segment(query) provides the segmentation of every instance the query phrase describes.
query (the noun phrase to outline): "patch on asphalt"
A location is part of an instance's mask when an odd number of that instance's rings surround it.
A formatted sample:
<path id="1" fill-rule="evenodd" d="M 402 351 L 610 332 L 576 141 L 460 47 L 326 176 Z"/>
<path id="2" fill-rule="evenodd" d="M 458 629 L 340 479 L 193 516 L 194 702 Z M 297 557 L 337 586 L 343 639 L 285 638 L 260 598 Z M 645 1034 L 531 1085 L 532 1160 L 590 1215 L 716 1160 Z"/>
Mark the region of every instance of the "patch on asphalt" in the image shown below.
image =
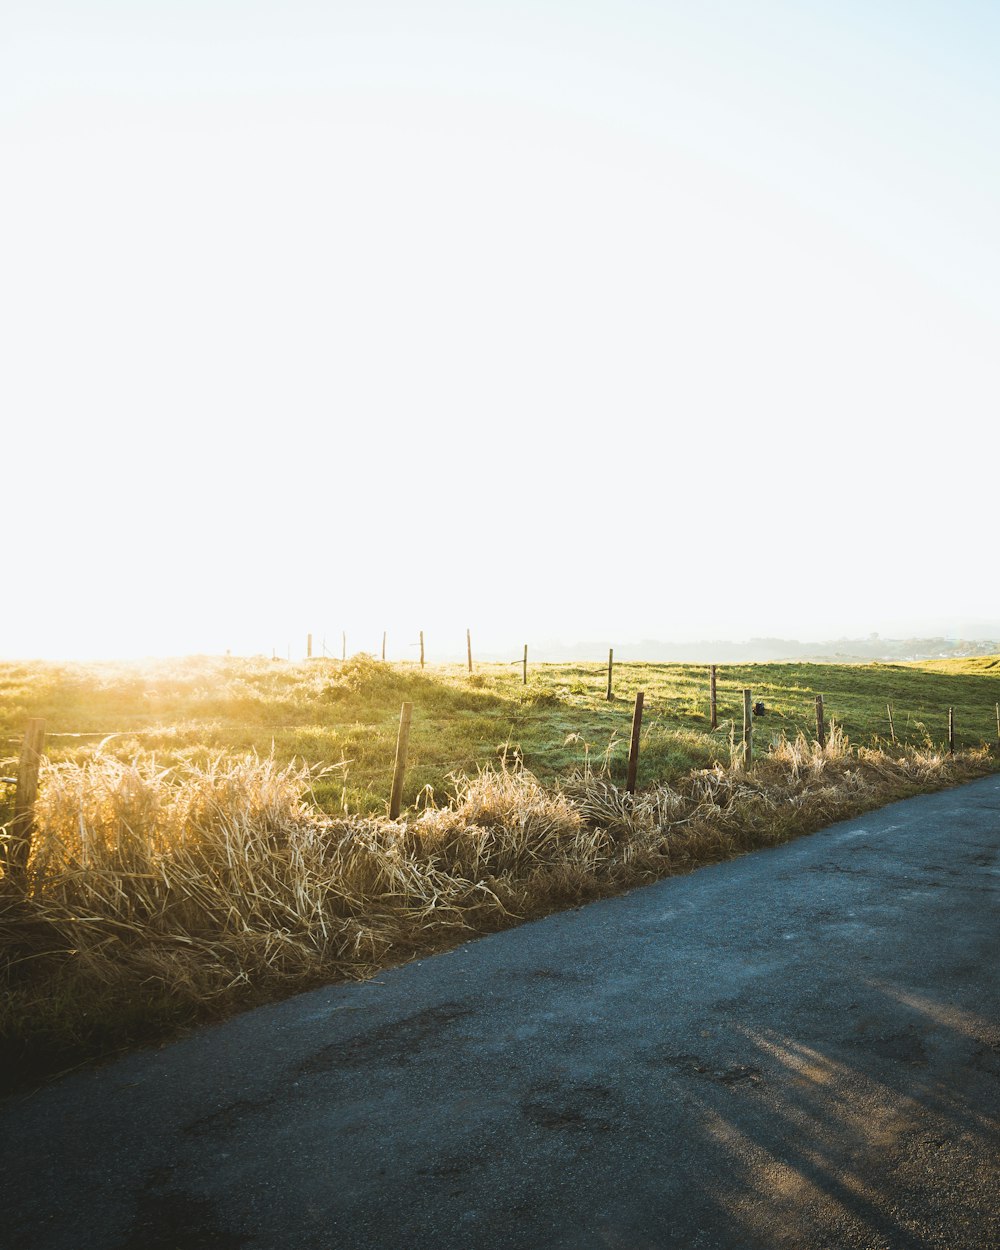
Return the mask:
<path id="1" fill-rule="evenodd" d="M 460 1153 L 442 1154 L 431 1162 L 416 1168 L 416 1176 L 453 1184 L 461 1184 L 488 1168 L 494 1162 L 491 1144 L 487 1143 L 480 1148 L 468 1146 Z"/>
<path id="2" fill-rule="evenodd" d="M 860 868 L 834 861 L 826 861 L 816 864 L 808 865 L 805 870 L 806 872 L 840 874 L 866 877 L 870 878 L 879 875 L 871 868 Z"/>
<path id="3" fill-rule="evenodd" d="M 402 1067 L 415 1057 L 426 1057 L 429 1049 L 450 1040 L 446 1035 L 451 1025 L 473 1013 L 472 1009 L 457 1003 L 444 1003 L 323 1047 L 297 1066 L 297 1075 L 309 1075 L 374 1065 Z"/>
<path id="4" fill-rule="evenodd" d="M 845 1044 L 856 1049 L 861 1049 L 887 1060 L 914 1065 L 923 1065 L 927 1063 L 927 1049 L 921 1037 L 914 1027 L 898 1032 L 869 1034 L 862 1025 L 859 1034 L 848 1038 Z"/>
<path id="5" fill-rule="evenodd" d="M 240 1233 L 223 1226 L 210 1199 L 177 1190 L 154 1192 L 147 1190 L 138 1196 L 137 1208 L 131 1225 L 116 1250 L 211 1250 L 239 1250 L 253 1240 L 252 1235 Z"/>
<path id="6" fill-rule="evenodd" d="M 544 1129 L 574 1132 L 606 1132 L 616 1128 L 618 1120 L 615 1114 L 612 1090 L 598 1084 L 546 1082 L 531 1087 L 519 1104 L 521 1112 L 529 1122 Z"/>
<path id="7" fill-rule="evenodd" d="M 269 1109 L 274 1103 L 287 1096 L 287 1091 L 282 1089 L 268 1096 L 254 1100 L 241 1099 L 184 1125 L 183 1131 L 194 1136 L 202 1136 L 218 1131 L 230 1131 L 248 1116 Z"/>
<path id="8" fill-rule="evenodd" d="M 986 1041 L 978 1044 L 964 1065 L 992 1075 L 1000 1076 L 1000 1045 Z"/>
<path id="9" fill-rule="evenodd" d="M 681 1074 L 730 1087 L 750 1085 L 754 1086 L 763 1083 L 763 1074 L 759 1068 L 749 1065 L 730 1064 L 725 1066 L 718 1066 L 695 1054 L 660 1054 L 655 1056 L 654 1062 L 673 1068 Z"/>
<path id="10" fill-rule="evenodd" d="M 554 982 L 578 984 L 589 979 L 582 974 L 557 968 L 542 967 L 526 970 L 517 970 L 507 974 L 513 979 L 529 982 Z"/>
<path id="11" fill-rule="evenodd" d="M 432 1166 L 426 1167 L 418 1167 L 415 1172 L 419 1176 L 428 1176 L 438 1179 L 454 1180 L 465 1176 L 470 1170 L 470 1163 L 461 1157 L 452 1156 Z"/>

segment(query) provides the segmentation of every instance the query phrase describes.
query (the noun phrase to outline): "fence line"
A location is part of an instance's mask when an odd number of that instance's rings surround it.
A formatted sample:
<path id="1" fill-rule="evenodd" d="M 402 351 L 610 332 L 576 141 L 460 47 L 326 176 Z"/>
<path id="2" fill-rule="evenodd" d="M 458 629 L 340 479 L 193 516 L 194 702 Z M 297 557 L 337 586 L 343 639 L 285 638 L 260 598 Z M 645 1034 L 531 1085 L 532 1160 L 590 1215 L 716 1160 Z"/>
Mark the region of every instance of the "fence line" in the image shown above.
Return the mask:
<path id="1" fill-rule="evenodd" d="M 57 731 L 47 734 L 45 721 L 37 718 L 29 720 L 23 737 L 4 739 L 8 743 L 22 744 L 17 777 L 0 777 L 0 784 L 16 786 L 10 833 L 3 848 L 5 880 L 13 881 L 15 888 L 26 872 L 31 846 L 40 761 L 46 737 L 75 739 L 102 738 L 102 744 L 115 738 L 162 735 L 177 731 L 177 726 L 155 726 L 125 730 Z M 368 778 L 392 775 L 392 785 L 388 808 L 391 820 L 399 817 L 407 767 L 413 705 L 409 700 L 402 705 L 393 768 L 367 766 L 365 770 Z M 637 780 L 645 692 L 636 692 L 627 765 L 626 793 L 634 796 Z M 750 687 L 742 687 L 743 732 L 741 757 L 743 766 L 748 772 L 753 765 L 753 719 L 766 714 L 764 703 L 753 704 Z M 489 724 L 505 724 L 512 732 L 532 722 L 551 721 L 549 714 L 530 714 L 515 708 L 485 716 L 469 708 L 470 716 Z M 453 761 L 416 761 L 409 766 L 419 770 L 456 768 L 478 763 L 474 752 Z M 824 695 L 815 694 L 816 740 L 821 750 L 826 750 L 827 740 Z M 709 665 L 710 733 L 717 730 L 717 665 Z M 256 726 L 260 732 L 291 731 L 317 727 L 314 721 L 300 723 Z M 947 749 L 954 756 L 956 744 L 955 706 L 948 706 Z M 613 649 L 608 658 L 606 699 L 612 700 Z M 357 761 L 343 759 L 325 766 L 330 770 L 342 770 L 345 774 Z M 891 702 L 885 705 L 892 745 L 897 743 Z M 467 631 L 467 664 L 472 674 L 471 631 Z M 996 702 L 997 745 L 1000 749 L 1000 702 Z M 527 643 L 523 653 L 523 683 L 527 683 Z M 421 667 L 424 663 L 424 637 L 420 631 Z M 731 733 L 735 739 L 736 716 L 731 719 Z M 311 656 L 312 634 L 306 642 Z M 342 646 L 346 657 L 346 635 Z M 602 714 L 597 706 L 593 713 Z"/>
<path id="2" fill-rule="evenodd" d="M 89 731 L 46 731 L 46 739 L 68 739 L 79 740 L 91 738 L 110 740 L 120 737 L 166 736 L 185 737 L 203 735 L 206 728 L 224 727 L 225 720 L 214 719 L 201 724 L 176 725 L 170 724 L 121 729 L 100 729 Z M 459 715 L 482 723 L 519 728 L 527 724 L 551 722 L 551 713 L 528 711 L 515 706 L 502 711 L 462 708 Z M 290 732 L 319 729 L 335 733 L 341 732 L 340 727 L 321 724 L 314 719 L 292 722 L 252 725 L 260 733 Z M 815 695 L 816 735 L 821 747 L 826 741 L 825 701 L 822 693 Z M 689 704 L 687 698 L 666 696 L 658 700 L 653 712 L 660 718 L 674 711 L 670 704 Z M 624 709 L 607 709 L 602 706 L 603 700 L 587 710 L 591 715 L 603 719 L 610 713 L 620 719 L 624 714 Z M 897 743 L 892 704 L 886 706 L 889 737 L 893 744 Z M 949 741 L 955 734 L 954 707 L 947 709 L 949 721 Z M 24 734 L 0 739 L 4 744 L 17 745 L 24 741 Z M 755 719 L 765 714 L 764 704 L 758 702 L 752 711 Z M 746 688 L 735 687 L 733 693 L 740 692 L 741 700 Z M 782 720 L 791 719 L 785 712 L 776 712 Z M 726 717 L 723 724 L 733 724 L 735 717 Z M 736 713 L 742 710 L 740 702 L 736 704 Z M 1000 744 L 1000 722 L 996 739 Z M 908 724 L 911 713 L 907 712 Z M 373 724 L 370 729 L 379 728 Z"/>
<path id="3" fill-rule="evenodd" d="M 20 739 L 6 739 L 7 742 L 21 741 L 21 754 L 16 778 L 0 778 L 0 784 L 16 786 L 14 804 L 8 839 L 0 847 L 5 881 L 18 891 L 24 882 L 30 856 L 41 755 L 45 742 L 45 720 L 31 719 Z M 406 773 L 412 715 L 412 702 L 406 701 L 401 707 L 395 759 L 391 769 L 365 767 L 367 782 L 392 775 L 389 820 L 399 819 Z M 638 690 L 635 697 L 625 786 L 626 794 L 634 795 L 639 761 L 644 691 Z M 767 714 L 763 702 L 753 705 L 750 686 L 742 688 L 742 767 L 749 773 L 752 767 L 752 723 L 755 717 Z M 105 742 L 116 737 L 162 734 L 176 726 L 152 726 L 142 730 L 117 730 L 109 733 L 95 730 L 53 732 L 49 737 L 103 737 Z M 409 767 L 421 771 L 463 768 L 470 764 L 480 766 L 473 753 L 458 759 L 417 761 Z M 478 718 L 494 724 L 502 721 L 514 730 L 530 721 L 550 721 L 550 716 L 532 715 L 522 716 L 516 710 Z M 826 750 L 826 728 L 824 695 L 816 694 L 816 740 L 821 750 Z M 955 705 L 948 708 L 948 754 L 955 755 Z M 711 730 L 716 724 L 716 666 L 711 665 Z M 326 765 L 328 771 L 342 770 L 346 792 L 347 772 L 357 761 L 342 759 Z M 306 725 L 257 726 L 263 732 L 285 729 L 308 729 Z M 887 704 L 890 733 L 896 743 L 892 706 Z M 611 654 L 607 666 L 607 691 L 611 697 Z M 998 705 L 998 746 L 1000 750 L 1000 701 Z M 735 740 L 736 720 L 733 716 L 731 733 Z M 614 734 L 606 749 L 609 760 Z M 470 672 L 472 658 L 470 641 L 469 654 Z M 527 646 L 524 659 L 526 680 Z M 506 760 L 506 745 L 501 750 Z"/>

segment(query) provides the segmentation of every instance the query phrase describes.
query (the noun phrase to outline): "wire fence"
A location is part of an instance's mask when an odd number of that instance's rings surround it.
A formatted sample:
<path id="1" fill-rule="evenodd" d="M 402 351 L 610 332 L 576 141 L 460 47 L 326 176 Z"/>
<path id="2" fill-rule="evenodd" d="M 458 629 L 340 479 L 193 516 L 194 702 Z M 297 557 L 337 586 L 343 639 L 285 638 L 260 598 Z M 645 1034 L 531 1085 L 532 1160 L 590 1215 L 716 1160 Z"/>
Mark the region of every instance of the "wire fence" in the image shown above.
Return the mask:
<path id="1" fill-rule="evenodd" d="M 719 665 L 676 665 L 695 671 L 672 674 L 676 685 L 690 688 L 674 695 L 656 694 L 645 708 L 648 723 L 642 732 L 643 692 L 637 691 L 628 771 L 632 777 L 640 740 L 648 741 L 655 730 L 707 730 L 722 742 L 727 736 L 734 747 L 740 730 L 740 707 L 731 715 L 718 716 L 719 704 L 742 693 L 744 760 L 750 761 L 752 736 L 750 692 L 743 683 L 753 674 L 739 664 L 726 665 L 726 677 L 717 682 Z M 575 734 L 592 731 L 596 720 L 607 726 L 609 717 L 624 723 L 629 701 L 613 694 L 612 677 L 617 669 L 620 690 L 630 693 L 645 675 L 630 671 L 633 661 L 614 661 L 612 649 L 606 662 L 570 661 L 559 665 L 573 676 L 600 680 L 600 687 L 568 679 L 565 690 L 535 689 L 535 696 L 562 705 L 563 696 L 590 696 L 596 701 L 584 710 L 589 724 L 579 724 L 580 704 L 573 706 L 578 721 L 564 744 Z M 506 734 L 506 742 L 495 744 L 490 763 L 499 757 L 523 760 L 521 745 L 513 737 L 538 724 L 553 726 L 554 707 L 528 703 L 497 710 L 465 706 L 445 712 L 429 707 L 419 736 L 425 740 L 435 721 L 460 716 L 479 738 L 499 730 Z M 225 728 L 226 717 L 201 721 L 86 730 L 54 730 L 42 735 L 49 740 L 81 743 L 97 739 L 97 752 L 116 740 L 155 738 L 198 742 Z M 334 759 L 318 765 L 324 774 L 339 772 L 346 778 L 354 770 L 362 786 L 370 790 L 390 778 L 398 781 L 399 751 L 398 744 L 395 764 L 362 757 Z M 440 775 L 483 766 L 483 741 L 455 759 L 429 758 L 424 740 L 404 763 L 409 772 Z M 327 725 L 314 716 L 300 720 L 258 724 L 246 719 L 241 725 L 257 734 L 313 734 L 320 740 L 328 733 L 334 740 L 344 734 L 343 725 Z M 786 726 L 799 730 L 807 714 L 802 712 L 788 714 L 772 707 L 770 713 L 783 732 Z M 816 695 L 816 734 L 821 747 L 827 740 L 823 696 Z M 886 704 L 888 734 L 872 734 L 873 742 L 898 742 L 891 701 Z M 364 726 L 382 742 L 391 741 L 391 728 L 384 721 Z M 691 712 L 693 702 L 707 703 L 709 673 L 711 725 L 706 728 L 704 716 Z M 954 753 L 956 742 L 955 709 L 948 708 L 948 747 Z M 604 753 L 610 758 L 613 747 L 620 750 L 626 743 L 615 728 Z M 527 646 L 522 657 L 501 664 L 522 668 L 527 680 Z M 757 687 L 769 697 L 784 692 L 769 682 Z M 341 657 L 331 655 L 323 638 L 321 650 L 339 663 L 346 655 L 346 636 Z M 1000 701 L 995 704 L 997 743 L 1000 747 Z M 0 740 L 11 746 L 22 746 L 25 738 L 17 736 Z M 670 721 L 695 715 L 695 724 L 672 725 Z M 19 777 L 3 776 L 0 785 L 19 786 Z M 753 705 L 753 717 L 768 714 L 763 703 Z M 911 711 L 906 711 L 905 730 L 911 729 Z M 812 693 L 804 690 L 797 693 L 808 703 Z M 923 721 L 914 721 L 929 741 Z M 471 641 L 467 663 L 472 677 Z M 488 696 L 499 692 L 488 687 L 483 692 Z M 412 645 L 425 647 L 423 637 Z"/>
<path id="2" fill-rule="evenodd" d="M 45 731 L 46 740 L 99 740 L 99 748 L 119 738 L 161 737 L 202 740 L 211 723 L 180 726 L 169 724 L 131 729 L 75 731 Z M 671 733 L 686 729 L 700 731 L 722 740 L 741 728 L 738 714 L 720 717 L 715 730 L 709 730 L 700 722 L 688 726 L 671 724 L 671 708 L 663 706 L 651 708 L 647 702 L 645 712 L 652 712 L 643 731 L 648 738 L 656 729 Z M 552 725 L 552 714 L 514 712 L 487 714 L 475 712 L 465 713 L 477 730 L 488 732 L 488 727 L 502 727 L 509 732 L 534 724 Z M 337 738 L 345 732 L 342 725 L 324 725 L 313 720 L 251 726 L 260 735 L 308 731 Z M 473 750 L 455 759 L 411 759 L 409 767 L 442 771 L 482 762 L 478 752 Z M 354 758 L 330 761 L 324 766 L 330 769 L 361 767 L 367 776 L 393 774 L 392 764 L 374 765 L 366 760 Z M 805 718 L 769 708 L 765 714 L 784 724 L 800 728 Z M 370 724 L 363 727 L 391 742 L 394 723 Z M 496 743 L 495 755 L 507 750 L 513 755 L 519 755 L 522 743 Z M 888 741 L 896 738 L 891 717 L 887 721 L 887 734 L 872 734 L 872 741 Z M 926 727 L 925 720 L 914 720 L 907 710 L 902 728 Z M 625 701 L 620 701 L 615 715 L 623 722 L 631 712 Z M 7 745 L 19 747 L 24 743 L 24 734 L 0 739 Z M 567 730 L 563 726 L 559 736 L 580 738 L 580 729 Z M 15 784 L 18 778 L 0 776 L 0 783 Z M 842 725 L 845 718 L 830 714 L 828 707 L 825 714 Z M 625 740 L 614 738 L 617 731 L 612 730 L 611 745 L 621 744 Z M 425 722 L 420 728 L 425 734 L 435 728 Z M 996 738 L 1000 744 L 1000 719 L 998 715 Z M 594 708 L 594 714 L 603 713 L 606 709 Z"/>
<path id="3" fill-rule="evenodd" d="M 29 719 L 23 736 L 3 739 L 7 744 L 20 744 L 18 776 L 0 776 L 0 785 L 8 788 L 2 806 L 12 813 L 7 840 L 3 847 L 4 877 L 16 881 L 22 878 L 28 865 L 43 745 L 46 738 L 73 741 L 98 739 L 97 753 L 113 740 L 146 737 L 197 738 L 219 722 L 160 725 L 108 730 L 57 730 L 46 735 L 44 719 Z M 390 819 L 399 817 L 405 773 L 449 777 L 483 767 L 481 747 L 451 759 L 407 757 L 413 703 L 403 702 L 393 764 L 346 758 L 314 766 L 314 779 L 340 772 L 345 800 L 352 768 L 361 773 L 361 787 L 371 794 L 391 778 Z M 734 758 L 749 770 L 753 760 L 753 720 L 768 713 L 763 702 L 752 703 L 751 688 L 742 687 L 742 743 L 737 743 L 737 717 L 717 719 L 717 671 L 712 666 L 710 690 L 711 724 L 709 732 L 722 742 L 727 734 Z M 513 734 L 533 723 L 553 724 L 553 711 L 531 712 L 515 707 L 486 713 L 474 708 L 460 709 L 482 734 L 488 726 L 505 726 L 507 742 L 496 744 L 490 762 L 509 758 L 523 764 L 521 745 L 513 741 Z M 642 732 L 644 691 L 636 691 L 628 758 L 626 790 L 634 795 Z M 260 734 L 328 729 L 335 736 L 343 727 L 317 725 L 315 719 L 251 726 Z M 824 750 L 836 718 L 828 715 L 822 694 L 815 697 L 816 741 Z M 948 706 L 947 747 L 953 756 L 957 748 L 955 706 Z M 654 724 L 661 729 L 678 703 L 689 706 L 691 700 L 667 699 Z M 896 734 L 891 700 L 885 705 L 892 746 L 901 745 Z M 591 713 L 606 713 L 611 699 L 611 666 L 609 661 L 607 694 L 604 704 L 590 709 Z M 995 702 L 996 746 L 1000 751 L 1000 701 Z M 606 751 L 595 757 L 610 760 L 618 729 L 614 730 Z M 417 802 L 432 791 L 429 780 L 417 791 Z M 565 739 L 564 745 L 581 738 L 574 730 Z M 14 787 L 13 806 L 9 802 L 10 787 Z M 645 737 L 648 744 L 652 726 L 647 726 Z M 430 722 L 445 718 L 429 715 Z M 589 760 L 589 744 L 584 745 Z M 799 717 L 792 722 L 800 727 Z"/>
<path id="4" fill-rule="evenodd" d="M 96 738 L 109 743 L 117 738 L 161 737 L 188 738 L 203 737 L 208 730 L 224 728 L 224 721 L 211 720 L 180 725 L 173 723 L 138 728 L 85 730 L 46 730 L 45 739 L 87 740 Z M 529 724 L 553 724 L 553 712 L 524 712 L 516 709 L 495 713 L 466 708 L 460 710 L 461 717 L 478 727 L 503 726 L 516 729 Z M 323 724 L 314 718 L 300 721 L 269 724 L 240 723 L 261 735 L 310 731 L 338 736 L 344 732 L 344 726 Z M 659 726 L 676 711 L 670 704 L 683 704 L 682 713 L 690 702 L 682 699 L 661 699 L 654 705 L 646 701 L 645 710 L 652 713 Z M 617 699 L 617 707 L 609 708 L 602 704 L 588 710 L 592 716 L 604 718 L 610 712 L 617 719 L 627 719 L 631 705 L 631 700 Z M 757 719 L 767 718 L 796 725 L 808 718 L 769 706 Z M 721 716 L 715 732 L 738 724 L 739 714 Z M 926 724 L 910 710 L 901 709 L 899 714 L 905 716 L 904 726 Z M 0 739 L 5 745 L 20 746 L 24 739 L 23 733 Z M 363 727 L 376 733 L 386 727 L 384 723 L 370 722 Z M 919 715 L 927 719 L 942 712 L 940 708 L 922 710 Z M 699 718 L 691 725 L 675 727 L 707 731 Z M 886 729 L 892 730 L 894 712 L 886 717 Z M 456 718 L 453 712 L 449 718 L 435 716 L 432 710 L 429 714 L 431 720 Z M 997 720 L 997 739 L 1000 740 L 1000 716 Z M 994 710 L 990 709 L 984 715 L 993 718 Z M 439 766 L 449 766 L 447 760 Z"/>

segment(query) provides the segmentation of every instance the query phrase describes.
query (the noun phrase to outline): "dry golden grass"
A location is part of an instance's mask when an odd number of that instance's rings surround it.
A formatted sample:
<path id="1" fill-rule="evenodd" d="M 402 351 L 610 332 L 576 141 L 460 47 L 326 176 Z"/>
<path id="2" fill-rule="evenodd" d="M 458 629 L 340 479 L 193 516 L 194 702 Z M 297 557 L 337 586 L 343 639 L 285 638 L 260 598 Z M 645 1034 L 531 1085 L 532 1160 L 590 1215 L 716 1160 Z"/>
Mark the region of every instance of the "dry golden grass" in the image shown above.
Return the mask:
<path id="1" fill-rule="evenodd" d="M 600 895 L 784 840 L 904 795 L 948 785 L 994 767 L 986 749 L 949 756 L 929 750 L 854 748 L 836 728 L 824 750 L 803 736 L 779 742 L 746 773 L 739 765 L 698 770 L 673 787 L 661 784 L 630 797 L 604 773 L 586 769 L 551 789 L 520 768 L 495 767 L 458 780 L 453 800 L 396 822 L 373 816 L 326 817 L 311 800 L 309 769 L 250 754 L 162 768 L 151 755 L 125 763 L 108 756 L 45 766 L 36 811 L 37 823 L 26 897 L 0 885 L 0 941 L 6 954 L 0 1023 L 8 1069 L 31 1053 L 41 1068 L 158 1035 L 216 1011 L 324 980 L 365 977 L 384 964 Z"/>

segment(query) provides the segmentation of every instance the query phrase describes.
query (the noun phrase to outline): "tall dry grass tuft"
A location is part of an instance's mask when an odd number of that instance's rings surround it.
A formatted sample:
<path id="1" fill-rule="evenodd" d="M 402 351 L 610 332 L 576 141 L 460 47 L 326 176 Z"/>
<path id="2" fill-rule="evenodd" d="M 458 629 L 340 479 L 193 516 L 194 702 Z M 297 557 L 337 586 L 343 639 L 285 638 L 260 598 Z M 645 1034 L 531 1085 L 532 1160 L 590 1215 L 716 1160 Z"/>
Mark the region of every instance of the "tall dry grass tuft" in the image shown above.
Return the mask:
<path id="1" fill-rule="evenodd" d="M 310 801 L 310 770 L 249 754 L 163 768 L 149 755 L 126 763 L 104 756 L 43 768 L 27 897 L 16 897 L 0 883 L 0 940 L 6 955 L 0 1025 L 10 1055 L 94 1053 L 205 1015 L 215 1003 L 245 1001 L 324 979 L 365 976 L 391 961 L 582 900 L 790 838 L 883 802 L 990 771 L 987 750 L 950 756 L 927 750 L 853 748 L 841 731 L 832 731 L 825 749 L 803 737 L 778 740 L 750 771 L 721 765 L 692 772 L 680 785 L 655 785 L 633 797 L 589 767 L 557 788 L 545 788 L 526 770 L 501 766 L 460 779 L 450 805 L 395 822 L 380 817 L 325 817 Z"/>

